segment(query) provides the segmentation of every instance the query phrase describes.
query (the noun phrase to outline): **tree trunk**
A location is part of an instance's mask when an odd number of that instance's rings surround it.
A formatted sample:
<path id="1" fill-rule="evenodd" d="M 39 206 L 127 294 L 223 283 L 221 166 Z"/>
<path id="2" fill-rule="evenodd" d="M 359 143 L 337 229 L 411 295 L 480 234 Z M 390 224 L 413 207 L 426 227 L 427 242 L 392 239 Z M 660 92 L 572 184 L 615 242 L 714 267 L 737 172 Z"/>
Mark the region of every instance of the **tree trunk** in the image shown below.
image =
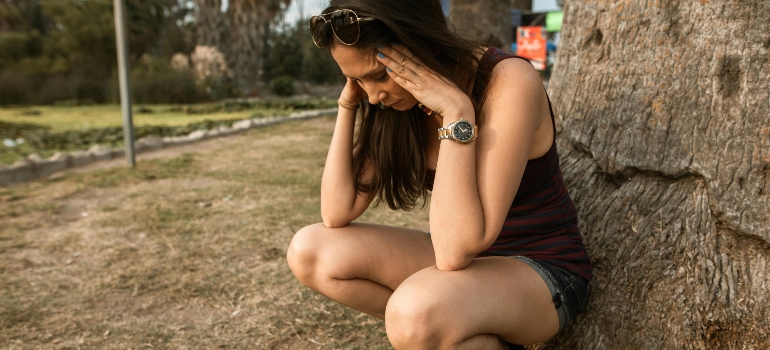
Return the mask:
<path id="1" fill-rule="evenodd" d="M 567 1 L 561 42 L 550 87 L 560 127 L 559 143 L 564 177 L 580 212 L 580 227 L 596 270 L 587 311 L 561 335 L 542 347 L 558 349 L 769 349 L 770 344 L 770 133 L 770 0 L 638 1 Z"/>
<path id="2" fill-rule="evenodd" d="M 233 79 L 236 86 L 244 93 L 249 93 L 256 82 L 260 58 L 264 44 L 262 39 L 265 37 L 266 27 L 264 11 L 264 0 L 233 0 L 229 2 L 228 17 L 230 21 L 230 46 L 227 56 L 229 65 L 233 73 Z"/>
<path id="3" fill-rule="evenodd" d="M 223 45 L 224 15 L 221 10 L 221 0 L 195 0 L 195 16 L 196 44 L 199 46 L 208 46 L 217 48 L 220 52 L 225 52 Z"/>
<path id="4" fill-rule="evenodd" d="M 284 11 L 290 4 L 292 0 L 231 0 L 227 11 L 230 24 L 230 40 L 227 58 L 232 71 L 235 85 L 243 92 L 250 93 L 256 83 L 264 46 L 265 37 L 271 21 Z"/>
<path id="5" fill-rule="evenodd" d="M 458 33 L 471 39 L 484 41 L 491 38 L 495 39 L 500 42 L 502 48 L 507 51 L 510 51 L 512 40 L 512 13 L 511 15 L 512 4 L 512 0 L 452 0 L 450 6 L 450 21 Z"/>

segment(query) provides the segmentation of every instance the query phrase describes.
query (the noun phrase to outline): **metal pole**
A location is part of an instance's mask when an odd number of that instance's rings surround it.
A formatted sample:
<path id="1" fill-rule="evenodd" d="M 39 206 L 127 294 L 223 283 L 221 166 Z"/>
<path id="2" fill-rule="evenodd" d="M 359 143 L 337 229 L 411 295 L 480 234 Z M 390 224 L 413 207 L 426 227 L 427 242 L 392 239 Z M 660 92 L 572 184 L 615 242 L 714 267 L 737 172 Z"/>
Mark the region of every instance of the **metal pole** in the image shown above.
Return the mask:
<path id="1" fill-rule="evenodd" d="M 136 166 L 134 150 L 134 136 L 132 118 L 132 110 L 130 92 L 130 88 L 128 52 L 128 44 L 126 36 L 123 0 L 113 0 L 117 50 L 120 93 L 121 106 L 123 118 L 123 127 L 125 151 L 126 160 L 132 168 Z"/>

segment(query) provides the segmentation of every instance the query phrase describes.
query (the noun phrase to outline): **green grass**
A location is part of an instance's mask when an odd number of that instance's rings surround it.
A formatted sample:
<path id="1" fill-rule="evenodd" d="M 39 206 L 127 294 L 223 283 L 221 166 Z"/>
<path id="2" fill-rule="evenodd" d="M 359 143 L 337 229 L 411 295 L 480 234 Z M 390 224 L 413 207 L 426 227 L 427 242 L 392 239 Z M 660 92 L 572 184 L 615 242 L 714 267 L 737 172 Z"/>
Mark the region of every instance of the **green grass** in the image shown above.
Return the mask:
<path id="1" fill-rule="evenodd" d="M 9 122 L 22 123 L 30 123 L 50 127 L 52 131 L 74 131 L 94 128 L 117 127 L 122 126 L 122 113 L 119 105 L 101 105 L 97 106 L 62 107 L 50 106 L 37 106 L 22 108 L 0 108 L 0 120 Z M 135 126 L 163 125 L 168 126 L 181 126 L 206 120 L 248 119 L 256 114 L 265 116 L 274 115 L 286 115 L 292 111 L 285 109 L 275 109 L 253 108 L 232 112 L 221 112 L 206 114 L 188 114 L 181 111 L 170 111 L 175 106 L 165 105 L 153 105 L 149 106 L 135 106 L 134 110 L 145 108 L 153 111 L 153 113 L 133 113 L 133 121 Z M 38 111 L 39 115 L 31 115 L 30 111 Z"/>
<path id="2" fill-rule="evenodd" d="M 61 107 L 53 106 L 35 106 L 23 108 L 0 108 L 0 140 L 8 139 L 12 140 L 23 139 L 24 141 L 12 147 L 0 146 L 0 164 L 11 164 L 34 153 L 46 158 L 58 151 L 69 152 L 88 149 L 92 145 L 98 144 L 113 147 L 121 147 L 123 143 L 122 119 L 120 106 L 116 105 L 98 106 Z M 221 125 L 230 126 L 233 122 L 245 119 L 272 116 L 285 116 L 296 110 L 336 107 L 336 102 L 329 99 L 275 99 L 252 102 L 222 102 L 213 104 L 136 106 L 133 119 L 134 133 L 137 139 L 148 135 L 163 136 L 177 136 L 186 135 L 195 130 L 216 128 Z"/>

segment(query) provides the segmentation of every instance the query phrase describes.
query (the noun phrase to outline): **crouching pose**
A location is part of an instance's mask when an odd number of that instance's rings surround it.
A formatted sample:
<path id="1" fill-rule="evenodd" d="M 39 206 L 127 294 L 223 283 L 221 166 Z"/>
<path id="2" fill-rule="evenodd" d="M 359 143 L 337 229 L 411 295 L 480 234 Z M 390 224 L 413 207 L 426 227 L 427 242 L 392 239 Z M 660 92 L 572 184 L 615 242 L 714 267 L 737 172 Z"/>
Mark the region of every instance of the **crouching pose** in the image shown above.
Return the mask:
<path id="1" fill-rule="evenodd" d="M 302 228 L 294 237 L 287 255 L 289 266 L 302 284 L 344 305 L 384 320 L 388 337 L 395 349 L 506 349 L 547 340 L 564 328 L 586 302 L 592 270 L 577 225 L 577 213 L 563 182 L 556 149 L 554 116 L 539 76 L 527 60 L 463 39 L 449 29 L 438 0 L 332 0 L 330 6 L 310 20 L 311 35 L 318 48 L 328 49 L 348 80 L 339 98 L 339 111 L 321 183 L 321 211 L 323 222 Z M 430 233 L 404 228 L 354 222 L 374 200 L 387 204 L 392 209 L 410 209 L 430 195 Z M 355 117 L 360 108 L 363 117 L 357 126 Z"/>

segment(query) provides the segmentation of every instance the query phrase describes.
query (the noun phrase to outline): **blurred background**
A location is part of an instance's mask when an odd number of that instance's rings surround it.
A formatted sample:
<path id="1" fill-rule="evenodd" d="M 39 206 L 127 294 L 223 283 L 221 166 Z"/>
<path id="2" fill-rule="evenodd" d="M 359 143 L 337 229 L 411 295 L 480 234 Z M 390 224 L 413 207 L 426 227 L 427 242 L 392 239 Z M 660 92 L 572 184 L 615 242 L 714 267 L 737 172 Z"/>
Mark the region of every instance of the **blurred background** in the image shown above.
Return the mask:
<path id="1" fill-rule="evenodd" d="M 315 48 L 307 28 L 307 18 L 321 12 L 328 2 L 322 0 L 125 0 L 135 136 L 181 136 L 202 128 L 213 128 L 247 118 L 285 115 L 294 110 L 333 107 L 344 82 L 338 67 L 327 51 Z M 82 150 L 98 145 L 117 147 L 122 145 L 113 0 L 0 0 L 0 141 L 0 164 L 12 164 L 31 157 L 49 158 L 57 152 Z M 494 1 L 441 0 L 446 16 L 461 34 L 483 41 L 491 39 L 504 49 L 528 58 L 541 73 L 547 88 L 561 26 L 561 3 L 554 0 L 516 0 Z"/>
<path id="2" fill-rule="evenodd" d="M 312 86 L 340 83 L 340 74 L 330 57 L 314 47 L 306 28 L 306 18 L 320 12 L 326 2 L 316 0 L 132 0 L 126 3 L 133 99 L 140 104 L 209 102 L 227 98 L 301 94 L 322 95 L 322 91 L 314 92 Z M 118 103 L 115 37 L 112 0 L 0 0 L 0 105 L 65 104 L 72 105 Z M 519 26 L 546 26 L 546 20 L 553 17 L 549 12 L 561 13 L 555 0 L 530 1 L 502 1 L 509 8 L 508 35 L 499 37 L 507 50 L 516 51 L 516 44 L 511 38 Z M 442 0 L 447 15 L 456 15 L 452 7 L 478 6 L 479 2 Z M 549 23 L 546 34 L 552 52 L 558 40 L 559 24 Z"/>

